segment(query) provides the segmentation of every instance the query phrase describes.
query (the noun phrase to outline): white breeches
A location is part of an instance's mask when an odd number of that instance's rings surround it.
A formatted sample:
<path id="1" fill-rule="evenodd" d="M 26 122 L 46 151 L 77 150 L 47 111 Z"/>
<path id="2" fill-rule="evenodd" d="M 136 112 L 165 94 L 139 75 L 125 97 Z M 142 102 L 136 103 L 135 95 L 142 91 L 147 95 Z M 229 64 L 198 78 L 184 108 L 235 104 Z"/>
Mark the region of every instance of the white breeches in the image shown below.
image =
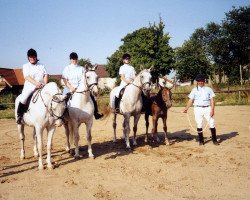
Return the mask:
<path id="1" fill-rule="evenodd" d="M 20 96 L 20 102 L 23 104 L 25 104 L 27 100 L 30 95 L 34 90 L 35 89 L 26 87 L 25 89 L 25 86 Z"/>
<path id="2" fill-rule="evenodd" d="M 210 128 L 214 128 L 215 127 L 214 122 L 214 118 L 210 116 L 211 109 L 210 105 L 209 107 L 194 107 L 194 111 L 195 119 L 197 124 L 197 128 L 202 128 L 203 116 L 206 119 L 209 124 Z"/>
<path id="3" fill-rule="evenodd" d="M 122 89 L 123 88 L 127 85 L 125 82 L 121 82 L 120 87 L 119 85 L 115 95 L 118 99 L 120 92 Z"/>

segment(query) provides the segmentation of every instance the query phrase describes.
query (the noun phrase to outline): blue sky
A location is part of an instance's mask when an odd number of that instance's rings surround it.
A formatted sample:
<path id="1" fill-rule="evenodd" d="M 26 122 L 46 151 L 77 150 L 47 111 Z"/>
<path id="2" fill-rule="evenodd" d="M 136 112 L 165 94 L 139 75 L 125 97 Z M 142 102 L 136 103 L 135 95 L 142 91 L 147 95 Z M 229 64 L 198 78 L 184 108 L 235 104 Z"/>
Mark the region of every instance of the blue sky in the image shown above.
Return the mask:
<path id="1" fill-rule="evenodd" d="M 220 23 L 225 17 L 225 13 L 232 9 L 232 6 L 250 6 L 250 0 L 66 0 L 0 0 L 0 67 L 14 68 L 20 67 L 27 62 L 26 52 L 30 48 L 36 49 L 41 63 L 45 65 L 49 74 L 61 74 L 64 67 L 69 64 L 69 54 L 73 51 L 77 52 L 80 58 L 86 58 L 90 59 L 92 63 L 107 64 L 107 57 L 111 56 L 118 48 L 122 44 L 121 39 L 129 33 L 143 27 L 148 27 L 149 23 L 159 22 L 159 15 L 165 24 L 165 32 L 171 34 L 170 45 L 174 47 L 180 46 L 186 41 L 196 28 L 203 27 L 210 22 Z"/>

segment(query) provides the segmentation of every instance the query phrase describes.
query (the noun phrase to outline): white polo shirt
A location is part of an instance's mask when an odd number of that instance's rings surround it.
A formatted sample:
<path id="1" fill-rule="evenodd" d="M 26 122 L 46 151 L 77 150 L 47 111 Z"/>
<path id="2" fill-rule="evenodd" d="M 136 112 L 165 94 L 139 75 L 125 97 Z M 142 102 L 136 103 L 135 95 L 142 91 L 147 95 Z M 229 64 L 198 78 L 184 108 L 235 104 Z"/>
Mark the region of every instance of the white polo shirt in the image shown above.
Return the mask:
<path id="1" fill-rule="evenodd" d="M 210 106 L 210 102 L 211 98 L 215 97 L 215 95 L 212 89 L 209 87 L 203 86 L 205 87 L 199 87 L 199 85 L 197 89 L 197 87 L 193 88 L 191 92 L 188 97 L 191 99 L 195 100 L 194 101 L 193 105 L 196 106 Z"/>
<path id="2" fill-rule="evenodd" d="M 79 65 L 75 65 L 71 64 L 67 66 L 66 66 L 63 71 L 62 78 L 66 79 L 74 88 L 78 88 L 79 84 L 80 86 L 81 80 L 82 82 L 83 75 L 85 72 L 86 71 L 85 68 Z"/>
<path id="3" fill-rule="evenodd" d="M 29 76 L 35 80 L 39 82 L 44 83 L 44 75 L 48 74 L 47 73 L 46 69 L 45 69 L 44 65 L 43 65 L 38 62 L 35 64 L 31 64 L 30 62 L 28 63 L 23 65 L 23 74 L 24 78 L 28 76 Z M 25 80 L 24 87 L 26 89 L 35 89 L 36 86 L 32 84 L 32 83 L 27 80 Z"/>
<path id="4" fill-rule="evenodd" d="M 132 66 L 128 64 L 125 64 L 121 66 L 119 70 L 119 75 L 124 75 L 125 79 L 128 80 L 132 81 L 134 78 L 136 74 L 134 67 L 132 67 Z M 126 84 L 123 80 L 121 83 L 124 82 L 122 83 L 126 85 L 127 83 Z"/>

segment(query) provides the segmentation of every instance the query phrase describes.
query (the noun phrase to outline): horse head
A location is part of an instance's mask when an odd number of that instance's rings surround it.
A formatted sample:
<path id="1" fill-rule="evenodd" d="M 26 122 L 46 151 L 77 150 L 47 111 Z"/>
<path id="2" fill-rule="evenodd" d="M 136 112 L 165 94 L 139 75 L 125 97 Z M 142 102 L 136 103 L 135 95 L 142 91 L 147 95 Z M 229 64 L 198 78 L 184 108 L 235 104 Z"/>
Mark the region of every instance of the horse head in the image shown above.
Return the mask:
<path id="1" fill-rule="evenodd" d="M 158 92 L 158 96 L 160 96 L 168 109 L 169 108 L 172 106 L 172 94 L 170 89 L 169 88 L 160 86 L 160 91 Z"/>
<path id="2" fill-rule="evenodd" d="M 50 115 L 56 121 L 54 122 L 56 126 L 61 126 L 63 122 L 62 120 L 64 112 L 66 108 L 66 100 L 67 96 L 62 94 L 61 91 L 56 84 L 57 83 L 51 82 L 47 84 L 46 84 L 42 90 L 41 92 L 41 96 L 42 100 Z"/>
<path id="3" fill-rule="evenodd" d="M 99 92 L 98 87 L 98 77 L 95 71 L 97 67 L 97 65 L 92 66 L 88 67 L 88 68 L 85 74 L 86 83 L 88 88 L 93 96 L 96 96 L 98 93 Z"/>
<path id="4" fill-rule="evenodd" d="M 152 77 L 150 71 L 152 69 L 145 69 L 139 73 L 140 80 L 143 93 L 146 95 L 148 94 L 151 89 L 151 79 Z"/>

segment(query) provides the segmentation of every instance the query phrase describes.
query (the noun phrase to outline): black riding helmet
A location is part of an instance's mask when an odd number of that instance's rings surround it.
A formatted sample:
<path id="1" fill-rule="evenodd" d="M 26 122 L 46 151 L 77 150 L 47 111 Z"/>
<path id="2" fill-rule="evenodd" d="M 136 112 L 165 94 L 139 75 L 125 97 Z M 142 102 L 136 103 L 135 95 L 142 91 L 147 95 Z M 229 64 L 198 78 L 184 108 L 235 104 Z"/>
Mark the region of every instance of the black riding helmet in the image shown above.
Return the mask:
<path id="1" fill-rule="evenodd" d="M 131 57 L 131 55 L 127 53 L 125 53 L 122 57 L 123 61 L 125 59 L 130 59 Z"/>
<path id="2" fill-rule="evenodd" d="M 72 52 L 69 57 L 71 58 L 69 59 L 77 60 L 78 58 L 78 57 L 77 53 L 73 52 Z"/>
<path id="3" fill-rule="evenodd" d="M 29 57 L 37 57 L 37 52 L 33 49 L 32 48 L 28 50 L 27 55 Z"/>
<path id="4" fill-rule="evenodd" d="M 205 76 L 202 74 L 198 74 L 195 79 L 197 81 L 205 81 Z"/>

